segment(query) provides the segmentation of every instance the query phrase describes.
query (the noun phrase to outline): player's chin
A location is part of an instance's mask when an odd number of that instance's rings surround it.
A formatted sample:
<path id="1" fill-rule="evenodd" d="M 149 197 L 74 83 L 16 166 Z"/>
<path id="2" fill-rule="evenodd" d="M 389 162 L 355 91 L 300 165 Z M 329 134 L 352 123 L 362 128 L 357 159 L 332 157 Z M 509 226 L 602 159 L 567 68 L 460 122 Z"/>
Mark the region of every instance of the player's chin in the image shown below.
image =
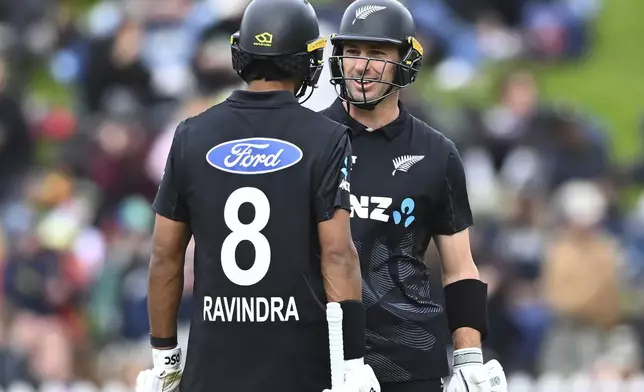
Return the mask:
<path id="1" fill-rule="evenodd" d="M 359 102 L 369 102 L 375 100 L 381 96 L 380 92 L 363 91 L 362 89 L 358 90 L 359 89 L 350 89 L 349 94 L 352 100 Z"/>

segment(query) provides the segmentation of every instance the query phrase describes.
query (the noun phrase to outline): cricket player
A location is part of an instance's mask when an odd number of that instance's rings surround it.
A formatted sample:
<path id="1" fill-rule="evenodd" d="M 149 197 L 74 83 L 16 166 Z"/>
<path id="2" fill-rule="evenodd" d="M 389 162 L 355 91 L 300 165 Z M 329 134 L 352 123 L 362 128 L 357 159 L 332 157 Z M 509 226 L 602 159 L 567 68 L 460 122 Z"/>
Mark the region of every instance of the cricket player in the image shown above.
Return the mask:
<path id="1" fill-rule="evenodd" d="M 360 258 L 363 281 L 363 302 L 366 308 L 367 344 L 366 362 L 372 366 L 384 392 L 438 392 L 443 390 L 442 378 L 450 374 L 446 353 L 448 329 L 454 342 L 453 375 L 446 390 L 450 392 L 505 392 L 506 382 L 502 367 L 495 360 L 485 364 L 480 345 L 487 334 L 487 285 L 481 281 L 471 254 L 468 229 L 473 223 L 468 197 L 464 169 L 454 143 L 442 134 L 411 115 L 399 99 L 399 91 L 415 81 L 421 65 L 424 50 L 415 37 L 415 26 L 411 13 L 397 0 L 358 0 L 349 5 L 344 14 L 338 34 L 331 36 L 333 51 L 329 61 L 332 84 L 336 87 L 338 99 L 322 114 L 351 128 L 353 152 L 351 199 L 352 234 Z M 440 254 L 443 274 L 443 288 L 431 287 L 428 269 L 424 263 L 424 254 L 432 238 Z M 439 288 L 443 290 L 445 302 L 437 300 L 436 293 Z"/>
<path id="2" fill-rule="evenodd" d="M 300 105 L 298 99 L 305 98 L 318 82 L 326 39 L 320 36 L 315 9 L 305 0 L 255 0 L 246 8 L 239 32 L 231 38 L 234 69 L 248 85 L 247 91 L 235 91 L 226 101 L 182 122 L 176 130 L 163 178 L 153 205 L 156 214 L 149 277 L 149 310 L 153 368 L 139 374 L 136 390 L 142 392 L 180 391 L 185 392 L 255 392 L 259 391 L 320 392 L 330 387 L 329 340 L 325 308 L 328 302 L 339 302 L 343 312 L 345 383 L 340 387 L 347 392 L 380 392 L 379 385 L 371 368 L 364 364 L 365 344 L 365 314 L 361 299 L 360 267 L 350 233 L 350 183 L 351 149 L 348 128 Z M 195 242 L 195 302 L 186 357 L 177 346 L 176 323 L 183 283 L 184 255 L 191 235 Z"/>

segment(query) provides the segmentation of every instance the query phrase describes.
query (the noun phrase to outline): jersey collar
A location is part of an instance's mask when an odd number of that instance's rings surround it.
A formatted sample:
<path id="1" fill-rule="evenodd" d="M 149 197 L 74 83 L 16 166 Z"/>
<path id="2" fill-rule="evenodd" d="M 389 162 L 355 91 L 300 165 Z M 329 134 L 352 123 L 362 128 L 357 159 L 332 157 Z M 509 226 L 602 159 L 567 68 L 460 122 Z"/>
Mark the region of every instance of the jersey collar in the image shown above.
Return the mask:
<path id="1" fill-rule="evenodd" d="M 228 99 L 228 101 L 245 104 L 250 104 L 254 106 L 278 106 L 297 103 L 297 100 L 292 92 L 283 90 L 260 92 L 254 92 L 243 90 L 234 90 Z"/>
<path id="2" fill-rule="evenodd" d="M 336 119 L 341 119 L 342 123 L 350 128 L 353 136 L 355 137 L 368 132 L 366 127 L 352 117 L 347 112 L 341 99 L 336 99 L 331 107 L 331 111 Z M 397 119 L 381 128 L 370 131 L 383 132 L 390 141 L 403 132 L 410 118 L 410 115 L 403 103 L 399 99 L 398 104 L 400 113 Z"/>

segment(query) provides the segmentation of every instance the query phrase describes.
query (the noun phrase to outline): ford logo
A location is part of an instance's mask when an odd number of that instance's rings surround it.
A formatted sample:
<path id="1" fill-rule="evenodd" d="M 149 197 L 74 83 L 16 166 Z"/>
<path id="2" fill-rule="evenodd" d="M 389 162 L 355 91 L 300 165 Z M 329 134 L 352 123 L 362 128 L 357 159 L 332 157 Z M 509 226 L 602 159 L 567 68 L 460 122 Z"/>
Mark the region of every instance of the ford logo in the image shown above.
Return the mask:
<path id="1" fill-rule="evenodd" d="M 207 162 L 212 166 L 220 170 L 232 173 L 248 175 L 269 173 L 285 169 L 298 163 L 303 158 L 303 152 L 299 147 L 289 142 L 272 138 L 247 138 L 222 143 L 210 149 L 206 156 Z"/>

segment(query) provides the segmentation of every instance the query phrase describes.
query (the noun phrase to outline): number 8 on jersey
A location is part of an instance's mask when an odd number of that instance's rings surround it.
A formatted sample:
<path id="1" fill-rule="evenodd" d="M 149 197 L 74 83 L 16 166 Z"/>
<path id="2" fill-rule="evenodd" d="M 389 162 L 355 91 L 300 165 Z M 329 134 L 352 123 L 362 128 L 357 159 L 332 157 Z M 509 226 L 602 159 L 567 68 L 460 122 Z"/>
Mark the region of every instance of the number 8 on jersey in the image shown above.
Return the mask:
<path id="1" fill-rule="evenodd" d="M 266 194 L 259 189 L 252 187 L 244 187 L 236 190 L 228 197 L 224 209 L 224 217 L 226 225 L 232 231 L 224 240 L 221 251 L 221 259 L 223 271 L 231 282 L 240 286 L 250 286 L 258 283 L 264 278 L 268 271 L 271 259 L 271 252 L 270 245 L 267 239 L 261 232 L 267 225 L 270 217 L 270 204 Z M 251 268 L 247 270 L 239 268 L 235 255 L 238 244 L 244 240 L 248 241 L 253 245 L 255 252 L 255 259 Z M 253 205 L 255 213 L 254 220 L 247 224 L 240 222 L 238 212 L 243 203 L 249 203 Z"/>

